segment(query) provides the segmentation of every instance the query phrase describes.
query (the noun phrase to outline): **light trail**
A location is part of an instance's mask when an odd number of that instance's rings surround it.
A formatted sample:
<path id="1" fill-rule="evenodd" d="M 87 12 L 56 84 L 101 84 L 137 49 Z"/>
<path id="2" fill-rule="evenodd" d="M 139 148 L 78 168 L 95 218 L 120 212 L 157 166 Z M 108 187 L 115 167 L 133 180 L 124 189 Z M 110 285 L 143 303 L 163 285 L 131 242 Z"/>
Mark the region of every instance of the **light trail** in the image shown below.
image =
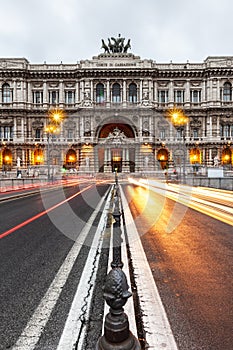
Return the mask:
<path id="1" fill-rule="evenodd" d="M 139 186 L 144 187 L 150 190 L 184 205 L 188 207 L 210 216 L 218 220 L 233 226 L 233 217 L 232 198 L 232 194 L 228 193 L 227 194 L 224 190 L 222 194 L 219 190 L 214 191 L 210 191 L 206 188 L 196 188 L 184 185 L 167 184 L 153 180 L 147 180 L 143 179 L 137 180 L 129 178 L 129 182 Z M 199 196 L 204 196 L 207 200 L 197 197 Z"/>
<path id="2" fill-rule="evenodd" d="M 24 221 L 8 230 L 0 234 L 0 239 L 1 239 L 16 231 L 32 222 L 45 215 L 51 211 L 54 210 L 65 203 L 71 200 L 82 193 L 86 191 L 95 185 L 91 184 L 68 198 L 45 210 L 39 213 Z"/>

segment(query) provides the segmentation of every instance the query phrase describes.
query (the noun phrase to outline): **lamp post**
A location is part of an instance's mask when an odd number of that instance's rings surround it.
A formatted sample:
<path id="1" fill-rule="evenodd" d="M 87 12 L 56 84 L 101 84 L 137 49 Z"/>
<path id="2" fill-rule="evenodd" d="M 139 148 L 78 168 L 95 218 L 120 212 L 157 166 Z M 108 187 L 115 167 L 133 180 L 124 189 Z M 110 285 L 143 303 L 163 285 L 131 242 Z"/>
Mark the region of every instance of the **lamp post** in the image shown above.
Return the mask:
<path id="1" fill-rule="evenodd" d="M 52 165 L 52 182 L 53 180 L 53 161 L 52 159 L 52 164 L 50 164 L 50 137 L 52 137 L 52 135 L 57 134 L 60 132 L 60 126 L 62 122 L 65 117 L 65 115 L 64 111 L 56 108 L 57 109 L 51 109 L 48 114 L 49 119 L 49 123 L 45 129 L 45 131 L 47 134 L 47 156 L 48 176 L 48 180 L 49 182 L 51 178 L 50 173 L 50 165 Z M 53 138 L 52 140 L 52 151 L 53 149 Z"/>
<path id="2" fill-rule="evenodd" d="M 48 180 L 49 182 L 51 178 L 50 173 L 50 139 L 51 135 L 55 134 L 57 129 L 56 130 L 56 126 L 52 124 L 48 124 L 45 130 L 47 134 L 47 159 L 48 175 Z M 53 180 L 53 164 L 51 164 L 52 166 L 52 182 Z"/>
<path id="3" fill-rule="evenodd" d="M 184 130 L 185 126 L 188 122 L 188 117 L 184 114 L 183 110 L 182 110 L 175 107 L 167 111 L 167 113 L 168 117 L 176 129 L 180 131 L 182 140 L 184 141 L 182 143 L 184 155 L 183 156 L 183 180 L 185 183 L 186 165 L 186 151 L 185 138 L 185 134 Z"/>

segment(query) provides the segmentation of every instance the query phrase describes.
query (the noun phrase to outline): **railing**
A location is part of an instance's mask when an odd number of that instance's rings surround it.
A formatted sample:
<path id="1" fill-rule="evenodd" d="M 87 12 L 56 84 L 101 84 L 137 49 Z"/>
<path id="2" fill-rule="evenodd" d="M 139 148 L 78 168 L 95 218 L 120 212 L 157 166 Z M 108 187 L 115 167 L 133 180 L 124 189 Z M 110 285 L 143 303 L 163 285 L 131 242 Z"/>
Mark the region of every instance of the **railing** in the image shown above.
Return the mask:
<path id="1" fill-rule="evenodd" d="M 24 189 L 31 188 L 37 188 L 43 186 L 47 183 L 47 179 L 39 178 L 20 178 L 22 179 L 16 178 L 1 178 L 0 181 L 0 192 L 6 192 L 14 190 Z"/>
<path id="2" fill-rule="evenodd" d="M 128 317 L 124 311 L 124 306 L 130 296 L 131 298 L 132 293 L 128 291 L 129 286 L 128 285 L 126 276 L 122 269 L 123 265 L 121 251 L 122 232 L 121 227 L 121 217 L 123 213 L 123 210 L 121 202 L 117 173 L 115 173 L 115 183 L 113 197 L 113 214 L 112 212 L 113 220 L 113 260 L 111 263 L 111 269 L 106 278 L 104 287 L 103 288 L 104 296 L 105 300 L 110 308 L 109 312 L 106 316 L 104 324 L 104 335 L 100 337 L 96 345 L 96 350 L 109 350 L 113 349 L 136 350 L 140 350 L 141 348 L 140 344 L 137 338 L 130 332 L 129 327 Z"/>

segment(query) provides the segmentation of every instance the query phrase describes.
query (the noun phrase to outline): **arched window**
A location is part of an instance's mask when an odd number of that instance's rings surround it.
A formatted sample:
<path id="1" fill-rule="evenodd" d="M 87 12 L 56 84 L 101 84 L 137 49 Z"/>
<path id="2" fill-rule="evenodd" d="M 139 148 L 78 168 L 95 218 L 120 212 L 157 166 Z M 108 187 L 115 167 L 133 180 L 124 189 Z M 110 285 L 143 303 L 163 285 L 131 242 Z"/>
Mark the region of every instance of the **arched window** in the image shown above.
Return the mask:
<path id="1" fill-rule="evenodd" d="M 121 97 L 120 84 L 116 83 L 114 83 L 112 87 L 112 102 L 115 103 L 120 103 L 121 101 Z"/>
<path id="2" fill-rule="evenodd" d="M 12 101 L 12 91 L 9 84 L 8 83 L 4 83 L 6 84 L 3 84 L 2 89 L 2 102 L 5 103 L 11 103 Z"/>
<path id="3" fill-rule="evenodd" d="M 72 167 L 74 168 L 77 162 L 77 155 L 75 151 L 76 150 L 71 149 L 70 148 L 66 154 L 65 161 L 66 165 L 68 168 L 72 168 Z"/>
<path id="4" fill-rule="evenodd" d="M 223 89 L 223 101 L 231 101 L 232 99 L 232 88 L 231 83 L 227 82 L 225 84 L 224 82 Z"/>
<path id="5" fill-rule="evenodd" d="M 131 83 L 129 86 L 129 102 L 133 103 L 137 103 L 137 85 L 135 83 Z"/>
<path id="6" fill-rule="evenodd" d="M 96 103 L 104 103 L 105 101 L 104 85 L 102 83 L 98 83 L 96 86 Z"/>
<path id="7" fill-rule="evenodd" d="M 43 155 L 43 150 L 41 149 L 36 149 L 34 152 L 34 164 L 36 165 L 40 165 L 42 164 L 44 160 Z"/>
<path id="8" fill-rule="evenodd" d="M 223 148 L 222 155 L 222 164 L 224 165 L 233 163 L 232 162 L 232 152 L 230 148 L 228 147 L 224 149 Z"/>
<path id="9" fill-rule="evenodd" d="M 190 157 L 190 162 L 191 164 L 195 164 L 197 163 L 201 164 L 201 153 L 199 149 L 197 148 L 192 148 L 189 153 Z"/>

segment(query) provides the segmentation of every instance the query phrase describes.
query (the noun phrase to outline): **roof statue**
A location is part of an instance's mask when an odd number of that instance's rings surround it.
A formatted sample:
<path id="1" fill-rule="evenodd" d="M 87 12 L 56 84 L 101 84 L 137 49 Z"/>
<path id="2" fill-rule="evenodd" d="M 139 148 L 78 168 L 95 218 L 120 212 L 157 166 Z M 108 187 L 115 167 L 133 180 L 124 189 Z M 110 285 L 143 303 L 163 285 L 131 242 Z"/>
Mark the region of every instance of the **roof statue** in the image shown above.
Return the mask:
<path id="1" fill-rule="evenodd" d="M 102 40 L 102 44 L 101 49 L 102 47 L 105 51 L 104 52 L 109 54 L 112 53 L 127 53 L 128 49 L 131 49 L 130 39 L 129 38 L 126 44 L 124 44 L 125 38 L 121 37 L 121 34 L 119 34 L 117 38 L 111 37 L 112 38 L 108 38 L 108 44 L 105 43 L 103 39 Z"/>

